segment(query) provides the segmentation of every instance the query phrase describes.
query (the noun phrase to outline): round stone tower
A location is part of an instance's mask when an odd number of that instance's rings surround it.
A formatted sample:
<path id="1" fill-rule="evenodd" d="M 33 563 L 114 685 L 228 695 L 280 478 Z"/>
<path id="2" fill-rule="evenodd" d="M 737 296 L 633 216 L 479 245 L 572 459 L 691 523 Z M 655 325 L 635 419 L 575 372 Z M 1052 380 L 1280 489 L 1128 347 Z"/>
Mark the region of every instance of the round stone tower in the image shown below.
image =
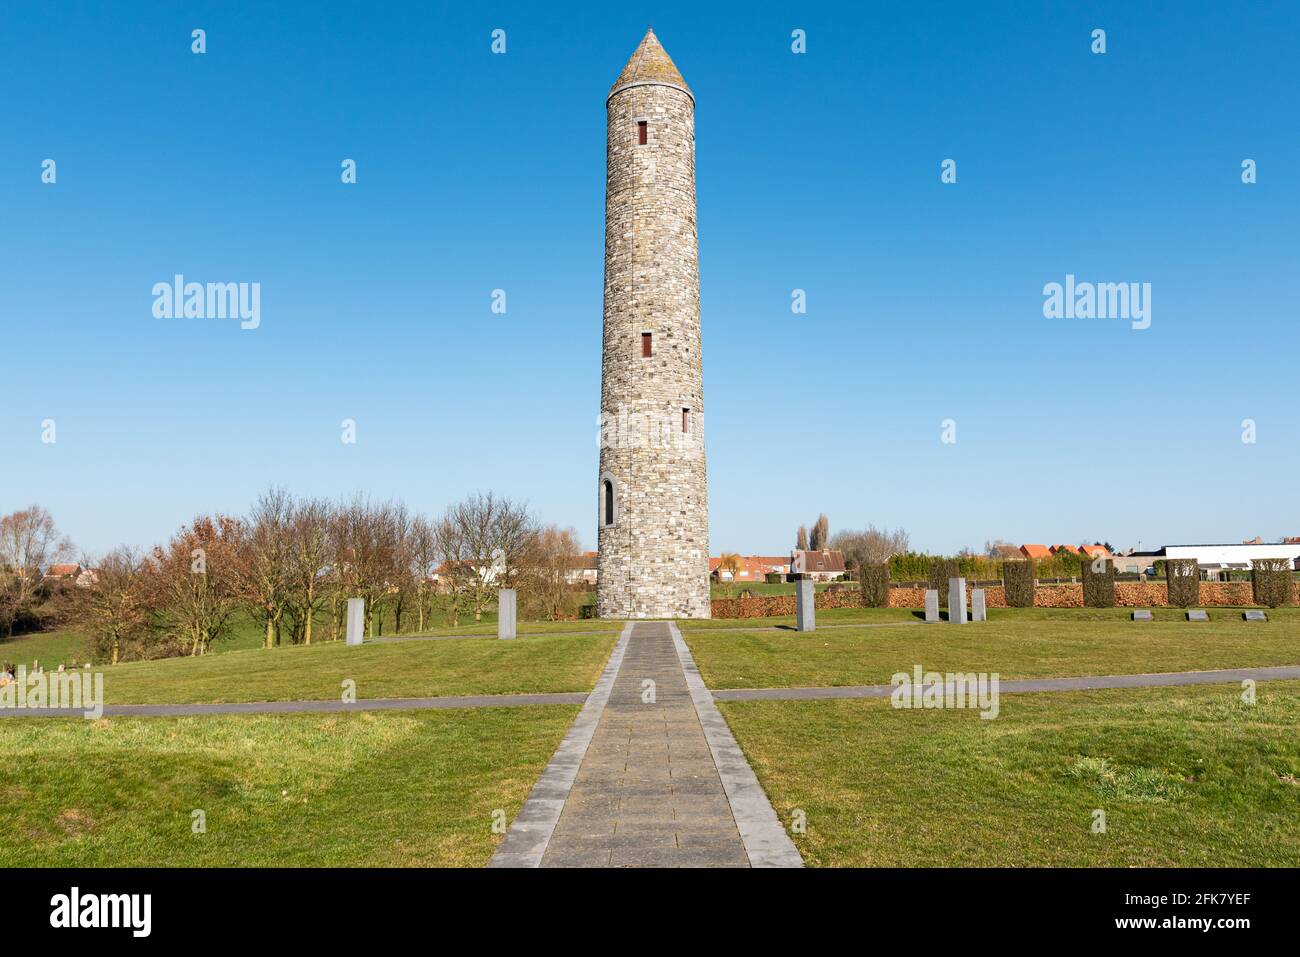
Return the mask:
<path id="1" fill-rule="evenodd" d="M 648 31 L 607 96 L 607 175 L 598 539 L 598 615 L 613 618 L 706 618 L 710 615 L 708 530 L 694 163 L 693 94 L 652 31 Z"/>

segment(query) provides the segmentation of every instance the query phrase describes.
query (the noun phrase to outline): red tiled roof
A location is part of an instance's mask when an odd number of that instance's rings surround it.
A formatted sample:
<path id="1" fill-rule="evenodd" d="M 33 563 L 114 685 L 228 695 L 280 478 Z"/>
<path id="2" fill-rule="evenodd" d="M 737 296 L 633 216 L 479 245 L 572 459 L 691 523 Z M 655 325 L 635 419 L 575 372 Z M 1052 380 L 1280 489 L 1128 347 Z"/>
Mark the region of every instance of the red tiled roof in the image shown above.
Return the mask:
<path id="1" fill-rule="evenodd" d="M 809 573 L 818 572 L 841 573 L 845 571 L 845 566 L 842 552 L 835 550 L 824 550 L 818 551 L 808 550 L 800 552 L 796 550 L 795 555 L 803 554 L 804 558 L 804 571 Z"/>
<path id="2" fill-rule="evenodd" d="M 1050 557 L 1051 551 L 1047 546 L 1040 544 L 1023 544 L 1020 548 L 1021 553 L 1028 558 L 1045 558 Z"/>

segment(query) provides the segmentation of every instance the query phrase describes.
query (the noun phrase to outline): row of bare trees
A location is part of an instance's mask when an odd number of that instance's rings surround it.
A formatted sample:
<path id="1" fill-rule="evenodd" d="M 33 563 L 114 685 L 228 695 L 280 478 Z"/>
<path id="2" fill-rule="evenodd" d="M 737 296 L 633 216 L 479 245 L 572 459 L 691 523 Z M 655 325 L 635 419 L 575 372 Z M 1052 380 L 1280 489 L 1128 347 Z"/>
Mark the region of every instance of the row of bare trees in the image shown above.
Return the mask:
<path id="1" fill-rule="evenodd" d="M 63 593 L 76 604 L 76 618 L 91 636 L 96 657 L 108 661 L 203 653 L 230 635 L 242 612 L 255 619 L 265 647 L 340 639 L 349 597 L 365 598 L 367 634 L 375 637 L 389 622 L 396 631 L 422 630 L 437 622 L 455 626 L 470 616 L 477 622 L 496 603 L 498 588 L 517 588 L 524 617 L 573 617 L 581 597 L 569 582 L 580 550 L 574 530 L 542 525 L 524 505 L 489 493 L 471 495 L 433 519 L 410 512 L 402 502 L 373 502 L 360 496 L 340 502 L 296 496 L 274 487 L 261 495 L 246 516 L 204 515 L 179 528 L 167 543 L 147 551 L 124 545 L 85 565 L 95 570 L 85 587 L 66 586 Z M 71 548 L 47 533 L 41 561 Z"/>

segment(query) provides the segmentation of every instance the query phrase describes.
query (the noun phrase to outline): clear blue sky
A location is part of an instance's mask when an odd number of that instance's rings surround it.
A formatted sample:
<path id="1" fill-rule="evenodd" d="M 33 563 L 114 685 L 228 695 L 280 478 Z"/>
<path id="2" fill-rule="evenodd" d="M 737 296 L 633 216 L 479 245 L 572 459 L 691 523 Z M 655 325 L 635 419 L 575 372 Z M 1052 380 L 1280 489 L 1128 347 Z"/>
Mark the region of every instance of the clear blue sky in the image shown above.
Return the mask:
<path id="1" fill-rule="evenodd" d="M 0 512 L 38 500 L 84 549 L 157 541 L 201 510 L 241 511 L 272 482 L 304 494 L 393 496 L 430 513 L 476 488 L 516 496 L 594 545 L 602 281 L 605 93 L 651 24 L 697 95 L 697 163 L 712 551 L 779 552 L 822 510 L 833 528 L 901 524 L 920 548 L 949 551 L 994 537 L 1039 542 L 1108 539 L 1118 547 L 1300 534 L 1297 291 L 1300 268 L 1300 7 L 1297 3 L 566 4 L 282 3 L 5 4 L 0 16 L 0 60 L 5 66 L 0 174 L 0 307 L 5 377 L 0 419 Z M 151 286 L 178 273 L 195 280 L 261 282 L 261 328 L 246 332 L 230 321 L 154 319 Z M 1070 273 L 1082 280 L 1152 283 L 1152 325 L 1044 318 L 1042 287 Z M 489 312 L 492 289 L 507 290 L 508 315 Z M 340 184 L 342 159 L 358 161 L 358 184 Z M 791 314 L 791 289 L 807 290 L 808 314 Z M 940 184 L 943 159 L 958 161 L 958 184 Z M 1241 184 L 1242 159 L 1257 160 L 1258 184 Z M 207 30 L 207 54 L 189 52 L 194 27 Z M 507 54 L 489 52 L 494 27 L 507 30 Z M 340 443 L 342 419 L 357 420 L 357 444 Z M 940 422 L 957 420 L 957 444 L 940 443 Z M 57 185 L 40 183 L 43 159 L 57 160 Z M 807 30 L 808 53 L 790 52 L 792 29 Z M 1258 443 L 1241 443 L 1242 419 L 1257 420 Z M 1095 27 L 1107 30 L 1107 54 L 1089 52 Z M 57 442 L 41 443 L 42 420 L 56 420 Z"/>

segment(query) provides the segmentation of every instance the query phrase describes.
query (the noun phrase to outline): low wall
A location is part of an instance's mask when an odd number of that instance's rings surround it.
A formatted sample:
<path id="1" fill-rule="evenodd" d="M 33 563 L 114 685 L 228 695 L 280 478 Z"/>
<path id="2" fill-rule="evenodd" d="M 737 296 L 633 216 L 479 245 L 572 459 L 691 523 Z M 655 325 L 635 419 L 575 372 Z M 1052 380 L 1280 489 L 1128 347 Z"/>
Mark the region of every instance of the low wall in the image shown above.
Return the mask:
<path id="1" fill-rule="evenodd" d="M 795 615 L 795 594 L 783 594 L 712 600 L 712 618 L 737 619 Z M 1116 582 L 1116 607 L 1161 607 L 1168 605 L 1166 584 L 1162 582 Z M 1199 606 L 1249 606 L 1253 604 L 1252 585 L 1248 582 L 1201 582 Z M 1055 608 L 1084 608 L 1082 583 L 1038 585 L 1035 590 L 1034 607 Z M 817 609 L 864 607 L 860 590 L 850 588 L 835 592 L 827 590 L 816 593 Z M 889 607 L 919 609 L 924 607 L 924 588 L 890 587 Z M 1004 586 L 988 586 L 984 588 L 987 608 L 1007 608 Z M 1293 586 L 1293 602 L 1300 605 L 1300 581 Z M 967 585 L 967 600 L 973 589 Z"/>

